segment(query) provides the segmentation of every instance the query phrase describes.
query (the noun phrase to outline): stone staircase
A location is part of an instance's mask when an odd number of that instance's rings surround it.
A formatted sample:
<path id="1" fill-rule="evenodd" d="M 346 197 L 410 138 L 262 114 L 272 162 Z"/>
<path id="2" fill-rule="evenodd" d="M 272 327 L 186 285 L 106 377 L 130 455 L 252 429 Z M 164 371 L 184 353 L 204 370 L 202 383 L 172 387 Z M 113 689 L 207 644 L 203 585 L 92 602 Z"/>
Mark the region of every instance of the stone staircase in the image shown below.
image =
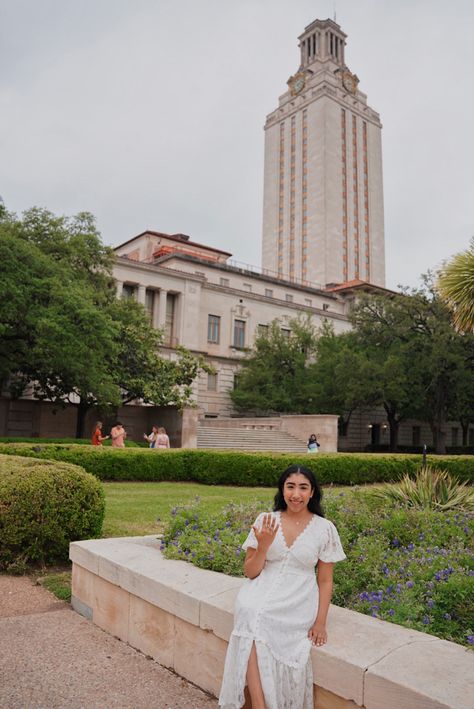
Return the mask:
<path id="1" fill-rule="evenodd" d="M 239 427 L 231 428 L 212 427 L 197 425 L 197 448 L 212 449 L 228 449 L 254 451 L 286 452 L 305 453 L 307 449 L 303 442 L 286 432 L 278 430 L 248 429 Z"/>

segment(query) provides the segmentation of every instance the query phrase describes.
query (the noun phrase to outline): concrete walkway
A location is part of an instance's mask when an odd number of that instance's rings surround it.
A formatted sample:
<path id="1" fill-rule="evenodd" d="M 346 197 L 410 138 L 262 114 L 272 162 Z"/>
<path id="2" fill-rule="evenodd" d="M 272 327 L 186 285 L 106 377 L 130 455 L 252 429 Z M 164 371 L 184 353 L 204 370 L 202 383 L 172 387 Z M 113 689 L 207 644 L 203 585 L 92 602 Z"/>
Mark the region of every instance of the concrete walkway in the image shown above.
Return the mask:
<path id="1" fill-rule="evenodd" d="M 213 709 L 217 707 L 216 700 L 117 639 L 106 634 L 93 624 L 74 612 L 68 604 L 58 600 L 44 588 L 34 584 L 30 578 L 0 575 L 0 709 Z"/>

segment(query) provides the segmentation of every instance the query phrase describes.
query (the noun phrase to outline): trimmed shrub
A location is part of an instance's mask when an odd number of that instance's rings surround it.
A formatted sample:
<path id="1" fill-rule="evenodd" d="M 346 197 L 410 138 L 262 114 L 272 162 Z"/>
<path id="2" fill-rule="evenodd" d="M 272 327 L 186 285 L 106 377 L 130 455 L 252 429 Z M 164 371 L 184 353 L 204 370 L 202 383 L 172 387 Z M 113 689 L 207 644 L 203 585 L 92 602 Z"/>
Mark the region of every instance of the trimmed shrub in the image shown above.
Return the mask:
<path id="1" fill-rule="evenodd" d="M 0 571 L 22 571 L 30 562 L 49 563 L 68 559 L 69 542 L 80 539 L 100 537 L 105 507 L 105 498 L 102 486 L 98 480 L 77 466 L 64 463 L 0 455 Z"/>
<path id="2" fill-rule="evenodd" d="M 140 448 L 123 450 L 86 446 L 51 444 L 0 444 L 0 453 L 6 453 L 67 462 L 79 465 L 102 480 L 155 481 L 193 481 L 208 484 L 218 484 L 244 486 L 275 486 L 277 478 L 285 468 L 294 463 L 310 467 L 322 484 L 352 485 L 369 483 L 398 481 L 406 474 L 414 476 L 421 465 L 421 456 L 397 454 L 366 454 L 344 453 L 306 455 L 184 449 L 161 451 Z M 428 462 L 441 467 L 459 479 L 474 482 L 474 458 L 469 456 L 428 456 Z"/>
<path id="3" fill-rule="evenodd" d="M 51 443 L 62 444 L 91 445 L 91 438 L 85 438 L 80 439 L 72 438 L 49 438 L 27 437 L 0 437 L 0 443 L 21 443 L 44 444 L 53 444 Z M 148 442 L 136 442 L 128 439 L 124 441 L 126 447 L 148 447 Z M 111 440 L 109 439 L 103 442 L 102 446 L 111 446 Z"/>

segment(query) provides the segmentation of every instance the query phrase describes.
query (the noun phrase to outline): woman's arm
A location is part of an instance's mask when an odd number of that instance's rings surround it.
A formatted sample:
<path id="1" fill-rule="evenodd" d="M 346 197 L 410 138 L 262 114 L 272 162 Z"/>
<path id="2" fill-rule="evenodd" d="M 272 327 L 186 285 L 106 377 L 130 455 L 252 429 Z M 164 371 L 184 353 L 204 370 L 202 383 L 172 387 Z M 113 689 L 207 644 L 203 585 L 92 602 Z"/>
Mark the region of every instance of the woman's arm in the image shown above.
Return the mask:
<path id="1" fill-rule="evenodd" d="M 248 547 L 244 564 L 244 572 L 247 577 L 251 579 L 256 578 L 261 572 L 265 565 L 267 552 L 275 537 L 278 528 L 278 524 L 275 518 L 270 514 L 264 514 L 261 529 L 253 525 L 253 530 L 258 543 L 258 549 Z"/>
<path id="2" fill-rule="evenodd" d="M 318 611 L 316 619 L 308 634 L 308 636 L 314 645 L 321 646 L 327 642 L 326 622 L 333 590 L 333 563 L 324 562 L 319 560 L 317 566 L 317 581 L 319 592 L 319 598 Z"/>

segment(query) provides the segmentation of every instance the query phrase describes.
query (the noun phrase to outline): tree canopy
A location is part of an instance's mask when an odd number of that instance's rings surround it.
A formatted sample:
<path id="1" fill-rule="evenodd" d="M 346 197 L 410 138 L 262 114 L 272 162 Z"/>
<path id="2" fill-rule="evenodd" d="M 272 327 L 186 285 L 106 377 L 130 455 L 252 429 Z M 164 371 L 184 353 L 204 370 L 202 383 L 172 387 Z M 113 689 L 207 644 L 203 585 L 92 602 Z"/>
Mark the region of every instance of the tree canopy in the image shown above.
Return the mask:
<path id="1" fill-rule="evenodd" d="M 440 273 L 438 281 L 438 287 L 441 297 L 445 299 L 453 315 L 455 325 L 460 331 L 468 333 L 474 332 L 474 238 L 472 238 L 468 249 L 454 256 L 445 266 Z"/>
<path id="2" fill-rule="evenodd" d="M 469 423 L 474 421 L 473 386 L 474 336 L 458 334 L 452 326 L 448 309 L 435 290 L 431 277 L 427 277 L 421 288 L 390 295 L 362 295 L 353 308 L 350 318 L 353 330 L 336 336 L 328 323 L 316 331 L 309 320 L 292 322 L 290 336 L 284 334 L 278 321 L 273 322 L 266 336 L 258 338 L 252 351 L 244 362 L 232 399 L 240 411 L 252 413 L 278 412 L 293 413 L 333 413 L 339 415 L 342 429 L 347 426 L 354 410 L 382 406 L 385 410 L 390 430 L 390 448 L 396 451 L 400 423 L 408 418 L 426 420 L 431 428 L 436 451 L 444 452 L 446 424 L 449 419 L 461 421 L 465 445 Z"/>
<path id="3" fill-rule="evenodd" d="M 162 333 L 151 328 L 144 307 L 132 300 L 117 300 L 112 270 L 114 257 L 111 249 L 103 245 L 91 214 L 82 213 L 70 218 L 57 216 L 46 210 L 34 208 L 25 213 L 22 220 L 4 210 L 0 214 L 0 257 L 2 264 L 0 283 L 0 384 L 14 396 L 21 396 L 27 386 L 32 386 L 35 396 L 62 405 L 73 402 L 78 408 L 78 435 L 82 435 L 85 413 L 93 406 L 112 409 L 136 399 L 153 404 L 182 406 L 192 403 L 191 385 L 201 367 L 208 369 L 203 361 L 181 348 L 174 362 L 159 355 Z"/>

